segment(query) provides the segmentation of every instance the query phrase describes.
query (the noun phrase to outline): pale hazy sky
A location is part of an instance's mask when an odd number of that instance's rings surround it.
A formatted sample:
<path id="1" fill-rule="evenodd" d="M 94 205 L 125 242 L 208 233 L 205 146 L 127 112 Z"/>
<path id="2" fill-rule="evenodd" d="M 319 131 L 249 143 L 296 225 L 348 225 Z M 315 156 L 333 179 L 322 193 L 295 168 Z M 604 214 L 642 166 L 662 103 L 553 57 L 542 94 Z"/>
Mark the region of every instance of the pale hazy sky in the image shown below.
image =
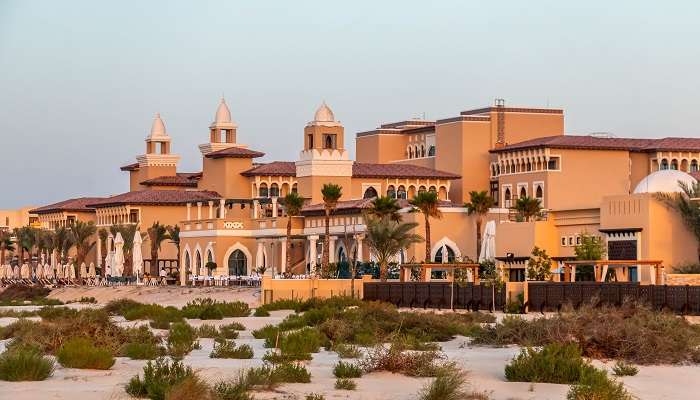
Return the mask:
<path id="1" fill-rule="evenodd" d="M 45 204 L 76 196 L 117 194 L 128 190 L 128 175 L 118 169 L 143 151 L 154 113 L 160 112 L 173 141 L 173 151 L 182 156 L 180 171 L 199 171 L 202 163 L 197 144 L 204 143 L 220 96 L 224 93 L 238 127 L 238 141 L 268 154 L 263 160 L 295 160 L 302 145 L 302 128 L 324 98 L 345 126 L 349 144 L 355 132 L 372 129 L 380 123 L 423 115 L 431 119 L 455 116 L 462 110 L 491 104 L 495 97 L 505 98 L 508 105 L 564 107 L 567 133 L 610 132 L 621 137 L 700 136 L 697 121 L 700 91 L 700 3 L 693 1 L 368 1 L 0 1 L 0 208 Z"/>

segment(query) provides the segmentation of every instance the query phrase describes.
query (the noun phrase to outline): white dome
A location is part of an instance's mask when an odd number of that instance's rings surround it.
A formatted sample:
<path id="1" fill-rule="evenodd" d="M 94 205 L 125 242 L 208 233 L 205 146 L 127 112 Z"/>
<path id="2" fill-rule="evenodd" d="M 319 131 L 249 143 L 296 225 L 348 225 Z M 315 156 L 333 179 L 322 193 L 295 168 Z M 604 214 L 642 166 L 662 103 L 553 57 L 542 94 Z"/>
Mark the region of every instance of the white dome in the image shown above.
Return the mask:
<path id="1" fill-rule="evenodd" d="M 635 194 L 642 193 L 655 193 L 659 192 L 672 193 L 683 192 L 678 182 L 682 182 L 688 185 L 693 185 L 698 181 L 687 173 L 677 170 L 667 169 L 669 170 L 660 170 L 652 173 L 645 177 L 636 187 L 634 191 Z"/>
<path id="2" fill-rule="evenodd" d="M 156 113 L 155 117 L 153 121 L 151 131 L 149 137 L 151 139 L 166 138 L 168 137 L 163 120 L 161 118 L 159 113 Z"/>
<path id="3" fill-rule="evenodd" d="M 319 107 L 315 113 L 314 120 L 316 122 L 334 122 L 335 120 L 334 114 L 328 105 L 327 105 L 325 101 Z"/>
<path id="4" fill-rule="evenodd" d="M 216 112 L 215 117 L 214 123 L 231 123 L 231 114 L 229 109 L 226 103 L 224 98 L 222 98 Z"/>

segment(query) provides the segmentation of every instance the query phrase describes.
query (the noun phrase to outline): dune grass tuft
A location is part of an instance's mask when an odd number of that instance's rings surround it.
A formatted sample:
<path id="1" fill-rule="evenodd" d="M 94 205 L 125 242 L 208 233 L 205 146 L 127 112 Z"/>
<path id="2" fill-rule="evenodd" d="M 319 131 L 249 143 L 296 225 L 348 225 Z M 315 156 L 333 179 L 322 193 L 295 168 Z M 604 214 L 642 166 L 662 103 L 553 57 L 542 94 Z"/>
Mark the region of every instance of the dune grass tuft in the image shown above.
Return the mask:
<path id="1" fill-rule="evenodd" d="M 69 368 L 90 369 L 105 370 L 109 369 L 114 365 L 115 360 L 112 354 L 108 349 L 95 346 L 90 339 L 81 337 L 74 337 L 65 342 L 56 354 L 57 361 L 64 367 Z"/>

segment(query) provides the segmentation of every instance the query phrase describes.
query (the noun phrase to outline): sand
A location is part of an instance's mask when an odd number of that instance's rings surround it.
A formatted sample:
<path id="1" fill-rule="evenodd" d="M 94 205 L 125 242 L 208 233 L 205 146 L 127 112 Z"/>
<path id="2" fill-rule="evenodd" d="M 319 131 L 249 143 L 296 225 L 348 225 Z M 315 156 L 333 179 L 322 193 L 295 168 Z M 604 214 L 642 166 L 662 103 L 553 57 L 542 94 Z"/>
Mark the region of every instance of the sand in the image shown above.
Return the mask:
<path id="1" fill-rule="evenodd" d="M 93 371 L 63 368 L 58 364 L 53 376 L 43 382 L 0 382 L 0 399 L 25 400 L 35 399 L 100 400 L 129 399 L 122 388 L 134 374 L 141 373 L 145 362 L 118 357 L 114 367 L 108 371 Z M 413 378 L 391 373 L 372 373 L 355 380 L 358 389 L 354 391 L 335 390 L 332 369 L 339 359 L 336 353 L 321 350 L 306 366 L 313 376 L 310 384 L 283 384 L 275 392 L 255 393 L 255 399 L 303 399 L 307 393 L 322 393 L 326 399 L 377 400 L 392 400 L 417 399 L 417 393 L 431 379 L 427 378 Z M 568 385 L 519 383 L 504 381 L 504 365 L 521 350 L 516 346 L 502 348 L 470 347 L 468 338 L 458 337 L 441 345 L 446 356 L 468 372 L 471 389 L 478 391 L 487 391 L 494 400 L 523 399 L 561 400 L 566 398 Z M 204 324 L 219 325 L 237 321 L 248 328 L 240 334 L 237 344 L 249 344 L 254 350 L 254 360 L 210 359 L 209 354 L 213 347 L 213 339 L 200 339 L 201 349 L 193 350 L 183 361 L 198 371 L 208 381 L 213 382 L 234 377 L 243 369 L 262 365 L 261 359 L 267 350 L 263 346 L 263 340 L 253 339 L 251 331 L 267 324 L 278 324 L 290 311 L 275 311 L 268 317 L 228 318 L 218 321 L 187 320 L 193 327 Z M 223 300 L 244 300 L 254 307 L 259 299 L 259 289 L 202 288 L 191 289 L 169 288 L 144 288 L 122 287 L 118 288 L 92 288 L 87 290 L 79 288 L 58 289 L 50 297 L 68 300 L 86 296 L 93 296 L 103 303 L 115 298 L 128 297 L 139 301 L 180 306 L 197 297 L 211 297 Z M 700 380 L 700 366 L 639 366 L 639 375 L 622 379 L 628 390 L 639 399 L 666 399 L 680 400 L 697 398 L 697 384 Z M 114 321 L 121 326 L 145 325 L 146 321 L 128 321 L 116 316 Z M 0 318 L 0 327 L 13 322 L 15 318 Z M 610 369 L 614 363 L 593 362 L 596 366 Z M 6 341 L 0 341 L 0 350 L 4 349 Z M 536 318 L 538 314 L 529 314 L 527 318 Z M 71 305 L 71 307 L 85 307 L 85 305 Z M 166 331 L 155 331 L 161 335 Z"/>

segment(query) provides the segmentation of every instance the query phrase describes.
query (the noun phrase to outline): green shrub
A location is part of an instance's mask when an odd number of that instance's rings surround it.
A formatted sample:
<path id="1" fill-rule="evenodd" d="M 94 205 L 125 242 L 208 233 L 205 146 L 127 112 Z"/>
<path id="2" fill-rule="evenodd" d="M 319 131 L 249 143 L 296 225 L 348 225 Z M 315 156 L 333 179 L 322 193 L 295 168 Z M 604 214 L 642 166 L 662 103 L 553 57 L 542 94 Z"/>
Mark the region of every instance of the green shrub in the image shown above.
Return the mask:
<path id="1" fill-rule="evenodd" d="M 469 398 L 470 394 L 465 392 L 464 388 L 466 383 L 466 376 L 464 372 L 456 368 L 446 368 L 438 374 L 435 380 L 425 386 L 419 393 L 418 400 L 463 400 Z"/>
<path id="2" fill-rule="evenodd" d="M 270 312 L 267 310 L 263 308 L 258 307 L 255 311 L 253 315 L 256 317 L 268 317 L 270 316 Z"/>
<path id="3" fill-rule="evenodd" d="M 584 370 L 578 383 L 572 386 L 567 394 L 567 400 L 630 400 L 635 399 L 625 389 L 622 383 L 608 377 L 605 371 L 593 368 L 589 368 Z"/>
<path id="4" fill-rule="evenodd" d="M 54 368 L 54 361 L 44 356 L 38 349 L 27 346 L 16 346 L 3 352 L 0 356 L 0 380 L 7 381 L 40 381 L 44 380 L 53 374 Z"/>
<path id="5" fill-rule="evenodd" d="M 321 333 L 316 328 L 303 328 L 303 329 L 281 335 L 278 344 L 278 346 L 282 354 L 291 356 L 296 355 L 301 355 L 318 352 L 323 344 L 325 339 Z M 272 342 L 268 344 L 274 345 Z"/>
<path id="6" fill-rule="evenodd" d="M 254 338 L 259 339 L 264 339 L 268 342 L 273 343 L 273 348 L 277 337 L 280 332 L 279 328 L 271 324 L 267 324 L 261 328 L 253 331 L 252 334 Z"/>
<path id="7" fill-rule="evenodd" d="M 185 318 L 192 319 L 201 319 L 205 320 L 222 319 L 225 317 L 244 317 L 250 315 L 250 310 L 248 304 L 240 301 L 232 302 L 220 302 L 207 298 L 198 298 L 188 304 L 182 308 L 182 314 Z"/>
<path id="8" fill-rule="evenodd" d="M 210 354 L 210 358 L 246 359 L 251 359 L 254 355 L 252 348 L 246 344 L 236 346 L 233 340 L 217 339 L 213 349 Z"/>
<path id="9" fill-rule="evenodd" d="M 197 336 L 201 338 L 215 338 L 219 336 L 219 331 L 216 327 L 212 325 L 205 324 L 200 326 L 196 329 Z"/>
<path id="10" fill-rule="evenodd" d="M 161 346 L 148 342 L 144 343 L 140 342 L 132 342 L 124 345 L 122 352 L 123 355 L 131 359 L 140 360 L 151 360 L 161 356 L 165 354 L 165 349 Z"/>
<path id="11" fill-rule="evenodd" d="M 171 364 L 166 358 L 161 357 L 153 361 L 149 361 L 144 368 L 143 379 L 138 375 L 132 377 L 125 389 L 127 393 L 135 397 L 146 397 L 153 400 L 165 400 L 166 393 L 172 388 L 182 382 L 186 379 L 194 375 L 192 369 L 183 365 L 181 361 L 174 360 Z"/>
<path id="12" fill-rule="evenodd" d="M 634 376 L 638 374 L 638 369 L 633 365 L 627 363 L 623 361 L 617 361 L 615 365 L 613 366 L 612 370 L 614 375 L 619 376 Z"/>
<path id="13" fill-rule="evenodd" d="M 436 352 L 416 352 L 410 351 L 406 352 L 399 349 L 394 346 L 387 347 L 380 345 L 372 349 L 359 363 L 364 372 L 385 371 L 418 377 L 431 377 L 436 376 L 445 368 L 449 367 L 452 364 L 439 363 L 440 355 Z"/>
<path id="14" fill-rule="evenodd" d="M 141 306 L 143 304 L 133 300 L 125 298 L 114 300 L 107 303 L 103 309 L 110 315 L 123 315 L 130 309 Z"/>
<path id="15" fill-rule="evenodd" d="M 335 383 L 335 389 L 342 390 L 355 390 L 357 386 L 357 385 L 353 380 L 345 378 L 338 378 Z"/>
<path id="16" fill-rule="evenodd" d="M 350 345 L 342 343 L 339 343 L 332 346 L 331 350 L 337 353 L 340 358 L 357 358 L 361 357 L 361 353 L 358 347 L 354 345 Z"/>
<path id="17" fill-rule="evenodd" d="M 248 392 L 250 386 L 245 374 L 241 374 L 238 378 L 232 380 L 219 382 L 214 385 L 213 389 L 214 393 L 218 396 L 218 400 L 254 400 L 252 396 Z"/>
<path id="18" fill-rule="evenodd" d="M 419 339 L 411 334 L 398 334 L 388 338 L 392 344 L 403 350 L 428 351 L 438 351 L 442 348 L 436 343 L 424 342 Z"/>
<path id="19" fill-rule="evenodd" d="M 196 340 L 197 335 L 194 329 L 189 325 L 185 323 L 173 323 L 170 328 L 167 341 L 169 354 L 175 358 L 181 358 L 193 350 L 199 348 L 199 344 Z"/>
<path id="20" fill-rule="evenodd" d="M 357 365 L 352 363 L 347 363 L 340 361 L 336 365 L 333 370 L 334 376 L 338 378 L 358 378 L 362 376 L 362 372 L 361 368 Z"/>
<path id="21" fill-rule="evenodd" d="M 294 361 L 305 361 L 312 360 L 312 356 L 311 353 L 299 354 L 289 355 L 285 355 L 275 351 L 269 351 L 263 356 L 262 360 L 268 362 L 272 364 L 277 364 L 286 363 Z"/>
<path id="22" fill-rule="evenodd" d="M 311 375 L 303 365 L 291 363 L 285 363 L 277 365 L 273 370 L 272 374 L 277 381 L 284 383 L 309 383 L 310 381 Z"/>
<path id="23" fill-rule="evenodd" d="M 66 302 L 66 304 L 78 303 L 95 304 L 97 303 L 97 300 L 93 297 L 88 297 L 84 296 L 80 298 L 72 300 Z"/>
<path id="24" fill-rule="evenodd" d="M 165 400 L 223 400 L 212 389 L 206 382 L 195 373 L 185 378 L 180 382 L 175 385 L 166 392 Z"/>
<path id="25" fill-rule="evenodd" d="M 111 368 L 116 361 L 109 350 L 95 346 L 88 338 L 74 337 L 65 342 L 56 354 L 57 360 L 63 367 L 69 368 L 90 369 L 105 370 Z"/>
<path id="26" fill-rule="evenodd" d="M 593 368 L 582 358 L 580 349 L 574 344 L 563 344 L 554 343 L 543 347 L 540 351 L 529 348 L 523 349 L 505 368 L 505 376 L 508 381 L 553 383 L 560 384 L 572 384 L 578 382 L 584 370 Z"/>
<path id="27" fill-rule="evenodd" d="M 79 311 L 73 308 L 63 307 L 45 306 L 40 309 L 37 313 L 42 319 L 47 321 L 59 319 L 64 318 L 74 318 L 78 315 Z"/>

